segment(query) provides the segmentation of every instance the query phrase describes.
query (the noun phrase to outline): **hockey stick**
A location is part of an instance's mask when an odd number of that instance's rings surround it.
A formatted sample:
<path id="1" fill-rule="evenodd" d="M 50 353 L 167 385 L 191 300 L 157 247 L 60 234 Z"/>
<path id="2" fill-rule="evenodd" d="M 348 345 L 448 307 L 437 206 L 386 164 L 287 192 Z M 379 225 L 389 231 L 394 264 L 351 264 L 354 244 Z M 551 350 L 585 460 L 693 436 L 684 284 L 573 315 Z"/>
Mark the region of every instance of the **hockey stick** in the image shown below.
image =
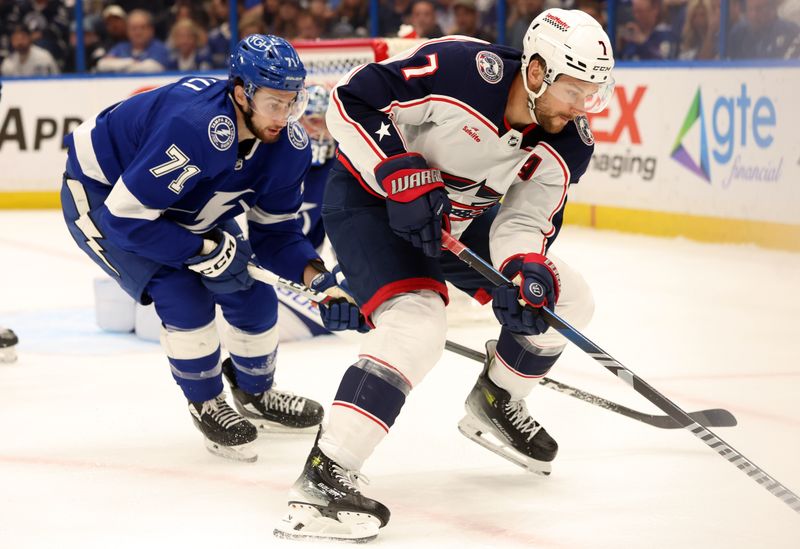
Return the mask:
<path id="1" fill-rule="evenodd" d="M 663 416 L 648 414 L 634 410 L 571 386 L 545 377 L 540 384 L 557 391 L 659 428 L 678 428 L 682 426 L 668 416 Z M 253 278 L 264 283 L 289 289 L 319 304 L 324 304 L 332 298 L 326 294 L 314 290 L 296 282 L 281 277 L 276 274 L 255 265 L 250 265 L 247 270 Z M 702 425 L 722 427 L 735 426 L 737 421 L 734 416 L 725 410 L 716 409 L 691 412 L 690 416 Z M 446 349 L 483 363 L 484 354 L 447 340 Z"/>
<path id="2" fill-rule="evenodd" d="M 800 497 L 756 465 L 709 430 L 696 422 L 690 415 L 591 341 L 548 308 L 543 307 L 542 312 L 548 324 L 566 338 L 639 393 L 706 444 L 795 511 L 800 514 Z M 442 234 L 443 246 L 491 282 L 498 286 L 512 283 L 505 276 L 443 229 Z"/>
<path id="3" fill-rule="evenodd" d="M 669 415 L 663 415 L 649 414 L 637 411 L 601 397 L 547 377 L 543 377 L 540 381 L 540 385 L 619 414 L 658 428 L 667 429 L 675 429 L 683 427 Z M 689 413 L 688 415 L 699 424 L 711 427 L 729 427 L 737 425 L 737 420 L 729 411 L 722 409 L 707 409 Z M 483 353 L 448 340 L 445 345 L 445 349 L 470 359 L 483 363 L 487 355 Z"/>
<path id="4" fill-rule="evenodd" d="M 318 304 L 325 304 L 334 298 L 327 294 L 312 289 L 302 284 L 283 278 L 276 274 L 252 263 L 248 265 L 248 272 L 252 278 L 258 281 L 272 286 L 276 286 L 289 289 L 301 295 Z"/>
<path id="5" fill-rule="evenodd" d="M 662 416 L 640 412 L 571 386 L 545 377 L 540 384 L 549 388 L 620 414 L 659 428 L 678 428 L 682 426 L 668 416 Z M 253 278 L 264 283 L 289 289 L 319 304 L 324 304 L 332 298 L 326 294 L 314 290 L 296 282 L 283 278 L 272 272 L 255 265 L 250 265 L 247 270 Z M 720 427 L 735 426 L 737 421 L 734 416 L 725 410 L 717 409 L 709 409 L 690 413 L 691 417 L 703 425 Z M 446 349 L 483 363 L 484 354 L 447 340 Z"/>

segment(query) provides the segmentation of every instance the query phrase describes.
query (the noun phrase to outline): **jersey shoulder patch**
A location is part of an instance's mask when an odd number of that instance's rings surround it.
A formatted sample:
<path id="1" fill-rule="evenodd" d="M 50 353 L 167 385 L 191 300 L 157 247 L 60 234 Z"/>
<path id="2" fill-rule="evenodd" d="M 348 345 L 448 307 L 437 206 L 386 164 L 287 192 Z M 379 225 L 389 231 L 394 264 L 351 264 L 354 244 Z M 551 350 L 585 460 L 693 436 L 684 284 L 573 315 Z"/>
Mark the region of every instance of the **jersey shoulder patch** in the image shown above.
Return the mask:
<path id="1" fill-rule="evenodd" d="M 225 151 L 229 149 L 234 142 L 236 133 L 234 123 L 231 118 L 226 115 L 217 115 L 211 119 L 208 125 L 208 137 L 214 148 L 220 151 Z"/>
<path id="2" fill-rule="evenodd" d="M 574 123 L 578 134 L 581 139 L 585 145 L 589 146 L 594 145 L 594 139 L 593 134 L 591 130 L 588 118 L 585 116 L 579 116 L 574 119 Z"/>
<path id="3" fill-rule="evenodd" d="M 497 84 L 502 80 L 504 69 L 504 62 L 496 53 L 485 50 L 481 50 L 475 55 L 475 60 L 479 76 L 489 84 Z"/>
<path id="4" fill-rule="evenodd" d="M 299 150 L 307 148 L 309 144 L 309 139 L 307 133 L 300 123 L 296 122 L 292 122 L 287 125 L 287 134 L 290 142 L 293 147 Z"/>

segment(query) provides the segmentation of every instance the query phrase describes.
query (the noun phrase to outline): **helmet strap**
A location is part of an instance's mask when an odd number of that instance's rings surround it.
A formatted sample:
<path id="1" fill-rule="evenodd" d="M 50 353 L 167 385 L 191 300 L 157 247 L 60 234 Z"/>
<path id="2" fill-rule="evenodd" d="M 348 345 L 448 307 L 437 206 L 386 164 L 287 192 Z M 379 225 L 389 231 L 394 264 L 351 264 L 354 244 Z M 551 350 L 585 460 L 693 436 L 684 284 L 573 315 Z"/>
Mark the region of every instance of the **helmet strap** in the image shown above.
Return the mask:
<path id="1" fill-rule="evenodd" d="M 539 124 L 535 114 L 535 100 L 542 96 L 546 91 L 548 86 L 547 82 L 543 80 L 538 92 L 534 92 L 529 88 L 527 75 L 529 63 L 523 63 L 521 67 L 523 84 L 528 96 L 528 106 L 529 112 L 535 124 Z"/>

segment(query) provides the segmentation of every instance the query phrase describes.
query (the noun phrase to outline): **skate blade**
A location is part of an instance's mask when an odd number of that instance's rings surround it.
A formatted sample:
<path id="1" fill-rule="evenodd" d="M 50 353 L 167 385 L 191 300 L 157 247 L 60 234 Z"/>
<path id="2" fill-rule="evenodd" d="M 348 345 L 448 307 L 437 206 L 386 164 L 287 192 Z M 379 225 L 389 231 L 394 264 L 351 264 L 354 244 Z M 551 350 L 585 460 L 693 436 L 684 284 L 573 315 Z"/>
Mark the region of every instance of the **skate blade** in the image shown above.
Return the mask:
<path id="1" fill-rule="evenodd" d="M 289 503 L 289 511 L 275 528 L 273 534 L 276 538 L 304 541 L 329 541 L 349 543 L 365 543 L 374 540 L 377 536 L 380 523 L 378 519 L 368 514 L 341 512 L 336 515 L 339 520 L 322 516 L 318 509 L 311 505 L 299 503 Z"/>
<path id="2" fill-rule="evenodd" d="M 546 476 L 550 475 L 552 469 L 551 464 L 552 463 L 534 459 L 524 455 L 491 433 L 491 429 L 487 427 L 474 417 L 467 415 L 459 422 L 458 427 L 459 431 L 466 437 L 487 449 L 520 467 L 537 475 Z"/>
<path id="3" fill-rule="evenodd" d="M 207 438 L 204 438 L 206 448 L 210 453 L 223 458 L 235 461 L 246 462 L 251 463 L 257 461 L 258 455 L 252 449 L 249 443 L 236 446 L 225 446 L 214 442 Z"/>

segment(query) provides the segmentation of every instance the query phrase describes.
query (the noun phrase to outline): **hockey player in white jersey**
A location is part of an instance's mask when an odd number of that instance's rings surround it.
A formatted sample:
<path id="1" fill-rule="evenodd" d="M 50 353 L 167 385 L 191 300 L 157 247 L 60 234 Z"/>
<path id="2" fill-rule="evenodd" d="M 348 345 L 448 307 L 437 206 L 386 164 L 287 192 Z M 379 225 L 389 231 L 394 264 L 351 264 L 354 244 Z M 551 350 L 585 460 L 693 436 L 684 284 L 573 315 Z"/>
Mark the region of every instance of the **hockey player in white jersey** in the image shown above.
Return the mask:
<path id="1" fill-rule="evenodd" d="M 240 42 L 232 55 L 228 80 L 188 77 L 113 105 L 83 124 L 67 138 L 68 156 L 61 195 L 65 219 L 75 242 L 132 297 L 143 304 L 153 302 L 161 322 L 161 340 L 175 380 L 189 402 L 189 412 L 213 454 L 250 461 L 257 457 L 246 445 L 257 437 L 256 425 L 272 429 L 309 429 L 321 422 L 324 409 L 316 402 L 272 387 L 278 345 L 276 295 L 272 287 L 254 282 L 248 271 L 249 264 L 259 264 L 290 280 L 301 281 L 320 291 L 335 292 L 339 286 L 334 274 L 326 271 L 316 251 L 303 232 L 296 214 L 302 203 L 302 183 L 312 161 L 307 134 L 296 121 L 303 114 L 308 97 L 304 85 L 306 71 L 296 51 L 285 39 L 269 35 L 251 35 Z M 341 298 L 319 309 L 326 328 L 337 329 L 358 328 L 358 309 Z M 215 324 L 215 305 L 219 305 L 229 325 L 220 335 Z M 231 387 L 236 411 L 227 404 L 223 390 L 223 374 Z M 244 238 L 233 217 L 246 214 L 249 238 Z M 222 361 L 220 337 L 230 356 Z"/>
<path id="2" fill-rule="evenodd" d="M 339 145 L 338 163 L 331 171 L 323 204 L 324 225 L 353 294 L 375 329 L 364 337 L 358 360 L 344 373 L 328 417 L 289 496 L 289 512 L 274 531 L 277 537 L 364 541 L 374 538 L 391 517 L 387 506 L 360 493 L 359 470 L 394 423 L 408 395 L 440 358 L 446 338 L 447 280 L 482 302 L 490 301 L 501 326 L 499 338 L 487 344 L 488 361 L 466 401 L 467 414 L 458 426 L 465 435 L 532 471 L 547 474 L 558 449 L 555 441 L 528 412 L 524 399 L 559 357 L 567 341 L 548 327 L 538 310 L 547 305 L 580 329 L 594 312 L 591 292 L 581 276 L 547 250 L 559 232 L 569 186 L 578 182 L 589 164 L 594 142 L 584 114 L 603 110 L 613 92 L 613 52 L 607 35 L 595 20 L 583 12 L 549 9 L 533 20 L 524 38 L 524 52 L 463 37 L 437 38 L 386 61 L 355 68 L 335 87 L 327 117 L 329 129 Z M 441 247 L 441 224 L 518 284 L 495 289 Z"/>

